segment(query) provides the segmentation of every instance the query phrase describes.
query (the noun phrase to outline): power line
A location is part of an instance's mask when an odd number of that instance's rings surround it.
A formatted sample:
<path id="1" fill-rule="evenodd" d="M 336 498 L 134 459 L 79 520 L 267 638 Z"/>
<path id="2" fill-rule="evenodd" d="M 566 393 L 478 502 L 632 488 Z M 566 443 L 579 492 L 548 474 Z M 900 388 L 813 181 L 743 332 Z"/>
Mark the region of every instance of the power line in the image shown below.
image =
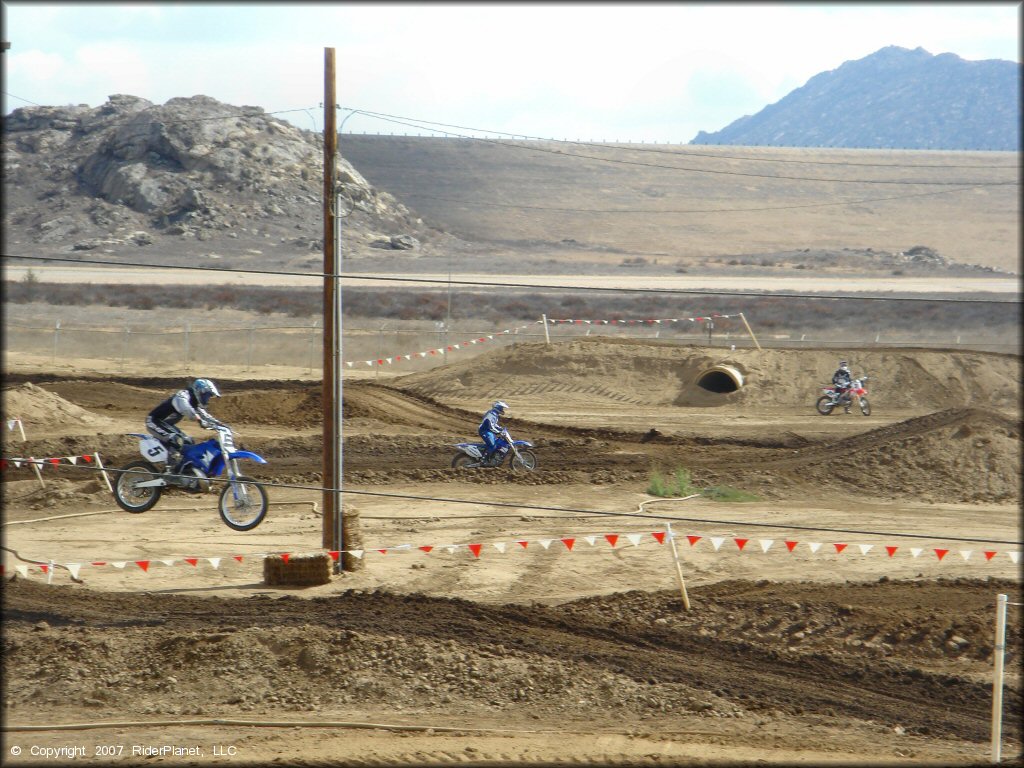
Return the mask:
<path id="1" fill-rule="evenodd" d="M 175 119 L 153 119 L 147 124 L 160 124 L 195 123 L 207 121 L 236 119 L 241 118 L 254 118 L 299 112 L 309 112 L 312 107 L 267 111 L 257 107 L 252 107 L 238 112 L 198 117 Z M 144 112 L 166 107 L 166 105 L 152 104 L 136 112 L 126 116 L 122 119 L 103 124 L 102 128 L 110 128 L 139 122 L 135 119 Z M 4 95 L 14 98 L 36 107 L 45 108 L 61 108 L 59 107 L 50 107 L 36 103 L 5 91 L 3 91 Z"/>
<path id="2" fill-rule="evenodd" d="M 643 145 L 635 146 L 631 145 L 625 146 L 618 142 L 604 143 L 563 140 L 442 123 L 346 107 L 338 107 L 345 110 L 390 122 L 404 120 L 414 121 L 423 126 L 431 125 L 496 135 L 507 136 L 513 140 L 520 139 L 582 146 L 594 148 L 687 157 L 705 157 L 715 159 L 728 159 L 755 162 L 770 162 L 786 164 L 813 165 L 827 165 L 859 167 L 950 169 L 994 169 L 1003 170 L 1012 169 L 1019 170 L 1021 166 L 995 165 L 951 164 L 868 163 L 845 161 L 798 160 L 789 158 L 770 158 L 730 155 L 689 150 L 668 150 Z"/>
<path id="3" fill-rule="evenodd" d="M 1006 300 L 981 298 L 922 297 L 900 296 L 863 296 L 831 294 L 771 293 L 752 291 L 670 288 L 645 288 L 578 286 L 441 279 L 365 274 L 314 272 L 300 272 L 273 270 L 237 269 L 180 265 L 158 265 L 133 262 L 117 262 L 100 260 L 57 257 L 19 256 L 0 253 L 0 258 L 25 260 L 39 262 L 69 262 L 73 264 L 93 264 L 115 267 L 134 267 L 146 269 L 162 269 L 219 273 L 286 276 L 322 279 L 338 277 L 343 279 L 403 283 L 474 286 L 493 288 L 516 288 L 581 292 L 630 293 L 665 295 L 685 294 L 719 296 L 736 296 L 786 299 L 790 298 L 832 300 L 921 302 L 935 303 L 996 304 L 1019 305 L 1020 299 Z"/>
<path id="4" fill-rule="evenodd" d="M 970 186 L 989 187 L 1020 185 L 1020 180 L 1004 182 L 960 181 L 939 182 L 935 181 L 847 179 L 792 176 L 746 172 L 707 169 L 669 165 L 575 153 L 566 153 L 559 150 L 535 146 L 530 146 L 460 134 L 441 130 L 447 135 L 484 143 L 540 153 L 557 155 L 569 158 L 587 159 L 600 162 L 687 172 L 731 176 L 736 176 L 774 180 L 818 182 L 846 184 L 877 184 L 911 186 Z M 424 128 L 423 125 L 369 113 L 378 119 L 414 128 Z M 361 115 L 367 112 L 360 110 Z"/>
<path id="5" fill-rule="evenodd" d="M 364 491 L 338 488 L 257 480 L 251 480 L 267 487 L 399 499 L 532 510 L 564 513 L 601 517 L 622 517 L 706 524 L 721 526 L 743 526 L 784 530 L 799 530 L 896 538 L 927 539 L 1021 546 L 1024 542 L 952 536 L 941 534 L 906 533 L 787 524 L 686 517 L 643 512 L 614 512 L 580 508 L 540 505 L 473 499 L 465 499 L 374 491 Z M 91 467 L 75 465 L 75 468 L 94 472 L 123 473 L 123 469 L 107 467 L 102 470 L 97 467 Z M 217 477 L 206 480 L 214 484 L 228 484 L 233 481 Z M 483 519 L 489 516 L 479 515 Z"/>

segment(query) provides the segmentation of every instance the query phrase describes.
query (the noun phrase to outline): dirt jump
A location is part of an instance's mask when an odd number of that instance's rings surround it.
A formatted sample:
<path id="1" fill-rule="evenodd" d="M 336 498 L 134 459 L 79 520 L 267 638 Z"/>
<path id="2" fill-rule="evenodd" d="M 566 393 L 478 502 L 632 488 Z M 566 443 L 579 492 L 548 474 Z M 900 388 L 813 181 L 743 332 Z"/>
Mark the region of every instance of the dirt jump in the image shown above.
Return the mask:
<path id="1" fill-rule="evenodd" d="M 1002 761 L 1021 765 L 1020 356 L 960 350 L 873 348 L 850 354 L 854 372 L 867 374 L 871 412 L 817 414 L 814 402 L 836 367 L 836 352 L 824 349 L 733 349 L 591 337 L 551 344 L 523 343 L 404 377 L 355 375 L 344 379 L 342 500 L 353 525 L 345 552 L 359 564 L 310 587 L 266 583 L 266 561 L 327 554 L 322 512 L 322 387 L 319 380 L 257 378 L 241 370 L 210 371 L 224 395 L 210 406 L 266 464 L 246 470 L 269 488 L 268 519 L 247 534 L 223 526 L 211 494 L 170 494 L 142 515 L 119 510 L 106 483 L 139 454 L 134 438 L 150 408 L 189 380 L 134 372 L 65 374 L 13 363 L 4 377 L 3 410 L 5 764 L 207 765 L 213 762 L 292 765 L 567 764 L 981 764 L 991 757 L 995 611 L 999 594 L 1010 600 L 1001 725 Z M 475 438 L 479 417 L 496 398 L 511 404 L 507 428 L 535 446 L 537 470 L 452 469 L 453 443 Z"/>

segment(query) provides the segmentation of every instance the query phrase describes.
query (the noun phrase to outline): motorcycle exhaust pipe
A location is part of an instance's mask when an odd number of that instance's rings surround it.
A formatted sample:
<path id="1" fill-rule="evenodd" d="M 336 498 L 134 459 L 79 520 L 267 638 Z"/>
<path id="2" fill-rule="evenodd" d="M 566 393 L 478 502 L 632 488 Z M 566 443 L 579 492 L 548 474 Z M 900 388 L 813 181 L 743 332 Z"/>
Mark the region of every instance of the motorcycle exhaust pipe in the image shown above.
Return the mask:
<path id="1" fill-rule="evenodd" d="M 731 366 L 719 364 L 701 373 L 697 378 L 696 382 L 699 387 L 713 393 L 726 394 L 737 391 L 744 386 L 744 375 L 738 370 Z"/>

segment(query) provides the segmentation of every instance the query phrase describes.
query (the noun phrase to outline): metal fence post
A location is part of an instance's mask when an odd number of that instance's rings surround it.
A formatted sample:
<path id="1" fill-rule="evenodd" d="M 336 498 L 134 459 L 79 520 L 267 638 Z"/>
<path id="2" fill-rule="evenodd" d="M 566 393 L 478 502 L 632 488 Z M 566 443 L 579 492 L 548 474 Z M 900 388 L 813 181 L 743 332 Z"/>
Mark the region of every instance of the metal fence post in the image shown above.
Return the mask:
<path id="1" fill-rule="evenodd" d="M 1006 619 L 1008 598 L 1007 594 L 997 594 L 997 602 L 994 651 L 993 653 L 994 667 L 991 739 L 991 763 L 999 763 L 1001 758 L 1001 735 L 1004 669 L 1005 635 Z"/>

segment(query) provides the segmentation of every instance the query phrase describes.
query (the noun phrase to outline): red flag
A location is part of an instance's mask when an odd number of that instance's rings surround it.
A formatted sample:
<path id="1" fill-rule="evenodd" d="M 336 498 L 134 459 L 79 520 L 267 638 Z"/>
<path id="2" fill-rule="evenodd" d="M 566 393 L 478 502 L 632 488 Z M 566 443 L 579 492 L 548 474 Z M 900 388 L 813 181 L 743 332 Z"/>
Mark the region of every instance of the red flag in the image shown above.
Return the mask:
<path id="1" fill-rule="evenodd" d="M 93 461 L 93 457 L 87 454 L 82 456 L 82 458 L 85 462 L 89 463 Z"/>
<path id="2" fill-rule="evenodd" d="M 525 550 L 528 546 L 528 541 L 524 540 L 522 540 L 515 542 L 521 545 Z"/>
<path id="3" fill-rule="evenodd" d="M 607 540 L 611 547 L 615 547 L 618 538 L 618 534 L 606 534 L 605 539 Z"/>
<path id="4" fill-rule="evenodd" d="M 568 550 L 572 550 L 575 540 L 574 538 L 564 538 L 560 540 L 566 546 Z"/>
<path id="5" fill-rule="evenodd" d="M 745 538 L 741 539 L 736 537 L 735 541 L 739 549 L 742 551 L 745 545 L 749 540 Z"/>
<path id="6" fill-rule="evenodd" d="M 663 544 L 666 532 L 652 532 L 652 536 L 660 543 L 658 544 Z"/>
<path id="7" fill-rule="evenodd" d="M 888 553 L 889 557 L 893 557 L 898 548 L 897 546 L 886 546 L 885 548 Z"/>
<path id="8" fill-rule="evenodd" d="M 243 556 L 241 555 L 236 555 L 232 557 L 238 562 L 242 562 L 243 560 Z"/>
<path id="9" fill-rule="evenodd" d="M 59 465 L 61 459 L 57 458 L 50 458 L 46 460 L 51 464 L 51 465 L 55 467 Z"/>
<path id="10" fill-rule="evenodd" d="M 377 551 L 383 555 L 386 555 L 388 550 L 385 548 L 381 549 L 377 549 L 376 551 Z"/>
<path id="11" fill-rule="evenodd" d="M 847 546 L 847 544 L 845 543 L 834 543 L 834 546 L 837 552 L 837 553 L 841 553 Z"/>
<path id="12" fill-rule="evenodd" d="M 194 567 L 196 567 L 198 562 L 198 558 L 184 558 L 184 561 L 188 563 Z"/>
<path id="13" fill-rule="evenodd" d="M 997 553 L 996 551 L 984 551 L 984 554 L 987 561 L 992 559 Z"/>
<path id="14" fill-rule="evenodd" d="M 382 365 L 384 364 L 384 360 L 383 359 L 379 359 L 376 361 L 378 365 Z"/>
<path id="15" fill-rule="evenodd" d="M 483 545 L 478 543 L 476 544 L 469 544 L 468 547 L 473 553 L 475 557 L 479 558 L 482 546 Z"/>
<path id="16" fill-rule="evenodd" d="M 792 552 L 797 545 L 799 543 L 795 541 L 788 541 L 788 540 L 784 542 L 786 546 L 789 551 Z"/>
<path id="17" fill-rule="evenodd" d="M 424 552 L 428 553 L 433 550 L 433 546 L 431 545 L 424 545 L 417 548 Z"/>
<path id="18" fill-rule="evenodd" d="M 686 537 L 692 547 L 694 545 L 703 537 L 695 535 L 687 535 Z"/>
<path id="19" fill-rule="evenodd" d="M 92 561 L 90 564 L 94 566 L 102 566 L 106 565 L 106 561 Z"/>
<path id="20" fill-rule="evenodd" d="M 150 561 L 146 560 L 141 560 L 139 561 L 135 561 L 138 566 L 145 572 L 147 572 L 149 567 Z"/>
<path id="21" fill-rule="evenodd" d="M 934 550 L 940 562 L 943 558 L 949 551 L 948 549 L 938 549 L 938 548 Z"/>
<path id="22" fill-rule="evenodd" d="M 285 553 L 281 555 L 282 560 L 286 565 L 289 561 L 290 555 L 289 553 Z"/>
<path id="23" fill-rule="evenodd" d="M 336 562 L 337 562 L 340 556 L 340 551 L 329 551 L 329 556 Z"/>
<path id="24" fill-rule="evenodd" d="M 43 564 L 41 565 L 40 566 L 41 570 L 45 573 L 49 571 L 49 565 Z"/>

